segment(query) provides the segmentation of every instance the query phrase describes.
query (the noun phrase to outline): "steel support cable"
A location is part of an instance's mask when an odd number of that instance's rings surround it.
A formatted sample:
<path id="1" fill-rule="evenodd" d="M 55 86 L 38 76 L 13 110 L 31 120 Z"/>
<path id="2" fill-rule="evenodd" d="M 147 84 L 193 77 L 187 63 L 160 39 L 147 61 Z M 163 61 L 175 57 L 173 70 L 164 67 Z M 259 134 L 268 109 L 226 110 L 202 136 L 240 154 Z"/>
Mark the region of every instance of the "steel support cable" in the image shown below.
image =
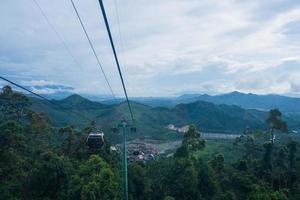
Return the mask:
<path id="1" fill-rule="evenodd" d="M 55 27 L 51 22 L 49 18 L 40 5 L 37 0 L 33 0 L 34 3 L 40 11 L 45 20 L 56 35 L 61 42 L 61 43 L 66 50 L 72 58 L 75 64 L 77 64 L 82 70 L 82 67 L 78 62 L 75 57 L 72 53 L 70 49 L 64 39 L 59 33 Z M 103 69 L 102 68 L 101 64 L 100 63 L 100 68 L 104 76 L 110 91 L 112 94 L 113 98 L 117 103 L 117 100 L 113 91 L 107 79 Z M 98 57 L 97 59 L 96 57 L 97 61 L 99 61 Z M 89 43 L 90 41 L 88 37 Z M 93 53 L 95 53 L 94 50 Z M 81 22 L 81 19 L 80 20 Z M 84 29 L 85 31 L 85 28 Z"/>
<path id="2" fill-rule="evenodd" d="M 26 88 L 25 87 L 18 84 L 1 76 L 0 75 L 0 79 L 1 79 L 15 86 L 32 94 L 49 103 L 58 107 L 62 109 L 66 112 L 69 112 L 79 116 L 81 118 L 89 122 L 93 122 L 93 120 L 89 119 L 90 118 L 84 117 L 81 113 L 74 111 L 70 110 L 70 108 L 65 107 L 46 98 Z"/>
<path id="3" fill-rule="evenodd" d="M 78 62 L 75 57 L 72 53 L 70 49 L 64 39 L 59 33 L 55 27 L 51 22 L 47 15 L 44 11 L 40 5 L 37 0 L 33 0 L 33 1 L 37 7 L 40 11 L 42 15 L 45 19 L 48 24 L 53 31 L 61 42 L 63 46 L 72 58 L 75 64 L 77 64 L 82 70 L 82 67 Z M 115 97 L 113 92 L 111 92 L 112 90 L 109 83 L 106 84 L 108 84 L 110 92 L 112 93 L 113 98 L 117 101 L 116 97 Z M 102 67 L 100 66 L 102 73 L 103 73 Z M 105 73 L 104 76 L 106 76 Z M 106 81 L 107 82 L 107 78 Z"/>
<path id="4" fill-rule="evenodd" d="M 97 55 L 93 45 L 87 32 L 82 20 L 76 7 L 73 1 L 74 0 L 70 0 L 71 2 L 77 17 L 84 32 L 90 46 L 94 55 L 101 70 L 107 84 L 111 93 L 112 93 L 113 98 L 116 100 L 116 98 L 111 86 L 106 75 L 106 73 L 105 73 L 103 68 Z"/>
<path id="5" fill-rule="evenodd" d="M 37 0 L 33 0 L 33 1 L 46 21 L 47 23 L 56 35 L 62 44 L 63 46 L 71 57 L 72 57 L 74 63 L 80 67 L 82 69 L 81 65 L 78 62 L 75 58 L 75 57 L 71 51 L 63 37 L 61 36 L 55 27 L 51 22 L 49 18 L 48 18 L 46 14 L 40 5 Z"/>
<path id="6" fill-rule="evenodd" d="M 130 113 L 132 121 L 134 122 L 134 119 L 132 109 L 129 100 L 125 85 L 123 78 L 121 69 L 119 63 L 117 55 L 114 44 L 111 33 L 109 25 L 106 14 L 103 2 L 102 0 L 99 0 L 99 2 L 103 17 L 107 31 L 107 32 L 109 36 L 110 41 L 114 56 L 117 66 L 120 77 L 122 84 L 122 85 L 125 95 L 127 103 Z"/>
<path id="7" fill-rule="evenodd" d="M 119 11 L 118 6 L 118 2 L 117 1 L 119 0 L 114 0 L 115 9 L 117 22 L 118 26 L 119 39 L 120 43 L 120 47 L 121 55 L 120 53 L 121 59 L 119 60 L 123 61 L 124 71 L 122 72 L 125 72 L 125 77 L 124 75 L 125 82 L 129 83 L 128 82 L 128 79 L 126 79 L 127 74 L 128 74 L 126 70 L 126 62 L 124 52 L 124 46 L 123 39 L 121 31 L 120 22 Z M 121 63 L 122 65 L 122 62 Z"/>
<path id="8" fill-rule="evenodd" d="M 117 0 L 114 0 L 115 9 L 116 17 L 118 25 L 118 30 L 120 45 L 121 56 L 121 60 L 119 61 L 123 61 L 124 71 L 122 72 L 125 72 L 125 75 L 127 74 L 126 67 L 126 63 L 125 56 L 123 54 L 124 50 L 124 46 L 123 39 L 121 31 L 120 22 L 119 12 L 117 4 Z M 125 76 L 124 77 L 124 81 L 128 83 L 128 80 L 126 80 L 126 76 Z M 121 64 L 122 66 L 122 62 L 120 62 Z M 124 116 L 122 113 L 121 114 Z"/>

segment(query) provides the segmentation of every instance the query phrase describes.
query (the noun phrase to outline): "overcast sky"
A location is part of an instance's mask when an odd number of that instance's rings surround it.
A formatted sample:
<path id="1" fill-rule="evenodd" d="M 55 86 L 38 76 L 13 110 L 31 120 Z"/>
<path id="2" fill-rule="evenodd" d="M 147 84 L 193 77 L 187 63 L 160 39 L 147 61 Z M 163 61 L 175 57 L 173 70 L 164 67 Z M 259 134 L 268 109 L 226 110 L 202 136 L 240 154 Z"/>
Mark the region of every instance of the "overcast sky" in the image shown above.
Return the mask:
<path id="1" fill-rule="evenodd" d="M 104 0 L 109 20 L 119 55 L 129 95 L 134 96 L 165 96 L 186 93 L 224 93 L 236 90 L 241 92 L 285 94 L 295 96 L 300 96 L 300 0 L 158 0 Z M 64 46 L 58 36 L 50 27 L 33 0 L 1 0 L 0 7 L 0 74 L 21 84 L 29 86 L 35 91 L 42 94 L 63 91 L 85 94 L 109 94 L 109 89 L 103 77 L 82 30 L 69 0 L 36 0 L 44 11 L 48 18 L 68 47 L 68 52 Z M 74 0 L 80 14 L 90 36 L 105 71 L 115 93 L 119 96 L 123 95 L 121 85 L 97 0 Z"/>

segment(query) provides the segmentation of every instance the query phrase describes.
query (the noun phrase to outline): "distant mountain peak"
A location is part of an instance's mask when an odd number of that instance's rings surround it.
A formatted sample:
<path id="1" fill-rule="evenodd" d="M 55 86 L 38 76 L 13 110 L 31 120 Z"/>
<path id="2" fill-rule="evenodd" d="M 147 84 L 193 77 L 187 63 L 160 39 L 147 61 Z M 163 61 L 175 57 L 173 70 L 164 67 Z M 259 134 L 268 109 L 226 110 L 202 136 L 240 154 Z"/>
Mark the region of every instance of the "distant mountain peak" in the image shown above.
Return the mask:
<path id="1" fill-rule="evenodd" d="M 178 97 L 180 98 L 191 98 L 200 96 L 200 94 L 184 94 L 180 96 Z"/>
<path id="2" fill-rule="evenodd" d="M 62 101 L 67 101 L 76 102 L 91 101 L 77 94 L 73 94 L 61 100 Z"/>
<path id="3" fill-rule="evenodd" d="M 237 91 L 232 91 L 234 92 L 227 93 L 227 95 L 245 95 L 247 94 Z M 224 95 L 226 95 L 225 93 Z"/>
<path id="4" fill-rule="evenodd" d="M 71 99 L 85 99 L 85 98 L 78 94 L 73 94 L 65 98 L 66 99 L 70 98 Z"/>
<path id="5" fill-rule="evenodd" d="M 200 96 L 205 97 L 210 97 L 210 95 L 209 95 L 205 93 L 205 94 L 200 95 Z"/>
<path id="6" fill-rule="evenodd" d="M 98 109 L 103 107 L 107 107 L 107 106 L 99 102 L 95 102 L 81 96 L 77 94 L 73 94 L 61 100 L 57 100 L 56 102 L 64 106 L 71 107 L 75 107 L 79 109 Z"/>

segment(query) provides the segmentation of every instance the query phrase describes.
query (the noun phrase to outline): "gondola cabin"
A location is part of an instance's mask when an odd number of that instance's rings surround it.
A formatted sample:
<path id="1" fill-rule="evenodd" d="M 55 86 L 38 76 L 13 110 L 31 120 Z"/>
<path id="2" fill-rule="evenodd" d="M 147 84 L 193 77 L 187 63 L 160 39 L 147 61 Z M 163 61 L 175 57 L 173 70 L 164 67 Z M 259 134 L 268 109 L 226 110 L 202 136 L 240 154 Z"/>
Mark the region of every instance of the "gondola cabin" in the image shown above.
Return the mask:
<path id="1" fill-rule="evenodd" d="M 86 142 L 90 149 L 99 149 L 103 146 L 104 142 L 104 133 L 102 132 L 91 132 L 90 134 L 89 132 L 88 138 L 87 136 Z"/>
<path id="2" fill-rule="evenodd" d="M 136 127 L 131 127 L 130 130 L 132 133 L 136 133 L 137 131 Z"/>

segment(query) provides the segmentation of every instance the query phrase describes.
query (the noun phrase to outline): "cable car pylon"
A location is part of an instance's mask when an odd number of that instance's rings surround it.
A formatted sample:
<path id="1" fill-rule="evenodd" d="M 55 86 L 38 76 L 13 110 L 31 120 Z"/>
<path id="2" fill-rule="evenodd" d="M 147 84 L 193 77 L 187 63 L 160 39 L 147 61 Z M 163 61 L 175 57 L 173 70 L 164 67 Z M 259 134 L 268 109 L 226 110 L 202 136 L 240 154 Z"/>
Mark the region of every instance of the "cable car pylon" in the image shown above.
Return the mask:
<path id="1" fill-rule="evenodd" d="M 135 132 L 136 132 L 136 127 L 130 124 L 129 125 L 125 119 L 124 119 L 122 120 L 121 121 L 119 125 L 118 123 L 118 126 L 111 129 L 114 133 L 118 133 L 121 131 L 123 135 L 122 148 L 122 164 L 123 180 L 123 184 L 124 200 L 128 200 L 128 168 L 127 149 L 127 133 L 129 128 L 130 132 L 130 133 Z"/>
<path id="2" fill-rule="evenodd" d="M 135 122 L 131 106 L 126 89 L 126 88 L 122 74 L 122 73 L 118 59 L 117 53 L 114 44 L 113 40 L 108 21 L 105 10 L 104 5 L 102 0 L 98 0 L 103 17 L 103 18 L 110 42 L 113 52 L 115 60 L 119 74 L 124 92 L 126 99 L 127 104 L 130 114 L 132 121 L 132 123 L 136 123 Z M 122 120 L 119 128 L 122 128 L 123 132 L 123 163 L 124 183 L 124 200 L 128 200 L 128 180 L 127 161 L 127 157 L 126 138 L 126 129 L 128 126 L 125 120 Z M 131 131 L 136 132 L 136 128 L 131 129 Z"/>
<path id="3" fill-rule="evenodd" d="M 123 167 L 124 185 L 124 189 L 123 187 L 124 193 L 124 199 L 127 200 L 128 200 L 128 171 L 127 154 L 127 150 L 126 141 L 127 143 L 126 134 L 126 129 L 128 126 L 126 120 L 122 120 L 120 125 L 118 125 L 122 128 L 123 138 L 123 149 L 122 147 L 123 154 L 122 152 L 123 157 L 122 159 Z"/>

